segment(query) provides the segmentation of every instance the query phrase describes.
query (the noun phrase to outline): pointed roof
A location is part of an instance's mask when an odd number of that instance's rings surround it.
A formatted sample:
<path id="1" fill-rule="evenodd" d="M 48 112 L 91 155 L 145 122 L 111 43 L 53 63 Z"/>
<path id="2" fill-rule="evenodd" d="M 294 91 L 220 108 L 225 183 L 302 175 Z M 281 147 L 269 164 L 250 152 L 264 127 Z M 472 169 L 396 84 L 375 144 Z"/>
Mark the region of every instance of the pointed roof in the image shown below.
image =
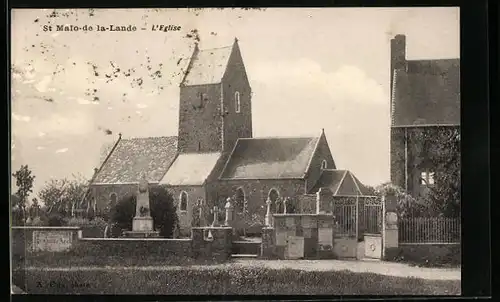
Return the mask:
<path id="1" fill-rule="evenodd" d="M 280 138 L 239 138 L 231 154 L 221 175 L 220 179 L 275 179 L 304 178 L 305 174 L 309 167 L 313 155 L 316 149 L 320 137 L 284 137 Z"/>
<path id="2" fill-rule="evenodd" d="M 202 50 L 198 49 L 198 45 L 196 45 L 184 78 L 182 81 L 181 85 L 185 86 L 189 86 L 209 84 L 217 84 L 221 82 L 227 68 L 233 49 L 237 44 L 237 38 L 232 45 L 223 47 Z"/>
<path id="3" fill-rule="evenodd" d="M 310 194 L 315 193 L 321 188 L 327 188 L 332 191 L 333 195 L 344 196 L 362 196 L 369 195 L 368 189 L 355 177 L 353 173 L 347 170 L 324 169 L 321 174 L 320 178 L 312 189 L 308 193 Z"/>
<path id="4" fill-rule="evenodd" d="M 189 185 L 203 185 L 215 166 L 221 155 L 220 153 L 186 153 L 184 154 L 179 154 L 162 179 L 159 184 L 163 184 L 172 186 Z"/>
<path id="5" fill-rule="evenodd" d="M 93 184 L 114 184 L 137 183 L 141 177 L 141 173 L 145 173 L 148 181 L 153 182 L 159 182 L 166 172 L 174 160 L 177 153 L 177 136 L 171 136 L 169 137 L 155 137 L 139 138 L 121 139 L 110 153 L 106 161 L 101 168 L 96 174 Z"/>

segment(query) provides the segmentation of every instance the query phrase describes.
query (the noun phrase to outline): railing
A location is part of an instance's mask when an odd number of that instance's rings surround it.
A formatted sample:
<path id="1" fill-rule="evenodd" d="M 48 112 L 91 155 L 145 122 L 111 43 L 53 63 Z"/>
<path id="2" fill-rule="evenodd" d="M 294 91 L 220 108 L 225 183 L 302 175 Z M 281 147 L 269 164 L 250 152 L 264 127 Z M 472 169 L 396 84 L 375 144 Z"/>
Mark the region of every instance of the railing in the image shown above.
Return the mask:
<path id="1" fill-rule="evenodd" d="M 333 207 L 333 214 L 336 219 L 336 225 L 337 229 L 336 231 L 336 235 L 343 236 L 356 236 L 356 225 L 357 221 L 356 216 L 356 204 L 344 204 L 342 205 L 337 205 Z"/>
<path id="2" fill-rule="evenodd" d="M 460 243 L 461 233 L 461 229 L 460 218 L 444 218 L 438 217 L 434 218 L 420 217 L 410 217 L 406 218 L 400 218 L 398 222 L 399 236 L 399 244 L 455 244 Z"/>

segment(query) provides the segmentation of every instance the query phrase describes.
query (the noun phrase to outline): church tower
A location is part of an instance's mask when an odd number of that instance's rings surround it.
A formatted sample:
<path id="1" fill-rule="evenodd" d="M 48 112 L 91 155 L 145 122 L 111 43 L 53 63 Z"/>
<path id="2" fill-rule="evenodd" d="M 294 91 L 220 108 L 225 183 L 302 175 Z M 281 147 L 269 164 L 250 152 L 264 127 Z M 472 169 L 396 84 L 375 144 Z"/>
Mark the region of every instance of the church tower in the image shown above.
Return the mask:
<path id="1" fill-rule="evenodd" d="M 239 47 L 237 38 L 231 46 L 202 50 L 196 45 L 180 87 L 178 149 L 179 153 L 193 153 L 216 152 L 227 153 L 231 152 L 238 138 L 252 138 L 251 90 Z"/>

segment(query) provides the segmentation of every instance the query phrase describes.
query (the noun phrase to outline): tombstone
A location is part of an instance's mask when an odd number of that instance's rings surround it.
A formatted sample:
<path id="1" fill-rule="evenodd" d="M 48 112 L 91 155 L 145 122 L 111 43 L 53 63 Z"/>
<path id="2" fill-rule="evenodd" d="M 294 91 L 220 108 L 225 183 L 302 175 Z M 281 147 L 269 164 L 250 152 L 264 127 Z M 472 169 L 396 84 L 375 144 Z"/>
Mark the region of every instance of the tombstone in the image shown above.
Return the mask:
<path id="1" fill-rule="evenodd" d="M 266 201 L 267 210 L 266 211 L 265 220 L 265 224 L 267 227 L 271 227 L 271 207 L 272 201 L 268 198 Z"/>
<path id="2" fill-rule="evenodd" d="M 214 216 L 213 217 L 212 227 L 214 227 L 218 226 L 218 218 L 219 210 L 217 206 L 214 206 L 212 211 Z"/>
<path id="3" fill-rule="evenodd" d="M 200 227 L 200 218 L 201 218 L 199 213 L 201 208 L 201 203 L 200 199 L 198 199 L 196 204 L 193 208 L 193 211 L 191 225 L 193 227 Z"/>
<path id="4" fill-rule="evenodd" d="M 134 218 L 133 217 L 132 231 L 125 232 L 124 235 L 128 236 L 137 237 L 158 237 L 159 233 L 160 232 L 154 231 L 153 224 L 153 219 L 150 212 L 149 188 L 149 184 L 146 178 L 145 174 L 143 174 L 139 182 L 136 200 L 136 214 Z"/>
<path id="5" fill-rule="evenodd" d="M 229 197 L 225 205 L 225 224 L 223 225 L 227 226 L 231 226 L 233 221 L 233 212 L 234 208 L 231 202 L 231 200 Z"/>

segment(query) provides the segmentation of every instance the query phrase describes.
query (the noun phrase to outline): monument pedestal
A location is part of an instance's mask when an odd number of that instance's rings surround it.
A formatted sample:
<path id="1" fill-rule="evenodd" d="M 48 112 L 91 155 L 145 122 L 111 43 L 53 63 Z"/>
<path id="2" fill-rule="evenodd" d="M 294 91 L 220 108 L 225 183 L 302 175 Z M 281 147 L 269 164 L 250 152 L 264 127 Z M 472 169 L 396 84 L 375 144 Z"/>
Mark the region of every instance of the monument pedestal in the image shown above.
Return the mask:
<path id="1" fill-rule="evenodd" d="M 152 217 L 135 217 L 134 216 L 133 221 L 132 231 L 128 231 L 124 232 L 125 237 L 138 238 L 158 238 L 159 236 L 159 232 L 157 231 L 153 231 L 153 221 Z"/>

